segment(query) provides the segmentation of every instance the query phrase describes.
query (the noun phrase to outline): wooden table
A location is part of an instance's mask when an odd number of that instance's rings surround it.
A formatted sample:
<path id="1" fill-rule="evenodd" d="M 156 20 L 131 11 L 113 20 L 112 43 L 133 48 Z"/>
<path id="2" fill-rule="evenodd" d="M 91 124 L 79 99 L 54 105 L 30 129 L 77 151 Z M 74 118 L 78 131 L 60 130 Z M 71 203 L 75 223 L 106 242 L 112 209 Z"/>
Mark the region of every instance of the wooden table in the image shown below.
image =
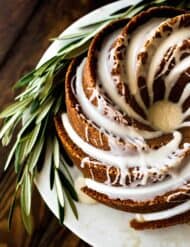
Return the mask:
<path id="1" fill-rule="evenodd" d="M 0 111 L 13 100 L 14 94 L 11 88 L 15 81 L 34 67 L 50 43 L 50 38 L 55 37 L 75 20 L 91 10 L 103 4 L 111 2 L 110 0 L 29 0 L 0 0 L 0 97 Z M 89 246 L 64 227 L 60 226 L 58 222 L 41 199 L 37 191 L 34 188 L 32 213 L 34 224 L 34 230 L 31 236 L 27 235 L 21 221 L 20 210 L 18 200 L 13 220 L 12 230 L 8 233 L 7 222 L 8 212 L 15 186 L 15 175 L 11 167 L 5 175 L 3 172 L 3 167 L 7 155 L 8 149 L 4 149 L 0 148 L 0 237 L 0 247 L 25 247 L 29 246 L 40 247 L 52 247 L 57 246 L 62 247 Z"/>

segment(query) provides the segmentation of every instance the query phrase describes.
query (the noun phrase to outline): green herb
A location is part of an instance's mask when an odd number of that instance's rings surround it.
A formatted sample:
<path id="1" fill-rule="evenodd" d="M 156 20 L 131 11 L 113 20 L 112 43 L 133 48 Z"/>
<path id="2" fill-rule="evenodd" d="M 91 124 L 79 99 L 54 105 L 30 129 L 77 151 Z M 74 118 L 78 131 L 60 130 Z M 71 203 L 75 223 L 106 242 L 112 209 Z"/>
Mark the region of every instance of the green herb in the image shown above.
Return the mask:
<path id="1" fill-rule="evenodd" d="M 0 118 L 4 120 L 0 133 L 0 138 L 4 147 L 11 142 L 14 131 L 17 126 L 21 126 L 6 162 L 5 167 L 6 171 L 13 161 L 17 175 L 17 183 L 13 203 L 10 209 L 9 218 L 9 226 L 11 226 L 12 217 L 14 208 L 16 195 L 20 192 L 20 197 L 23 222 L 28 232 L 32 233 L 32 226 L 30 213 L 32 201 L 32 192 L 33 184 L 36 172 L 41 168 L 42 163 L 45 159 L 46 152 L 43 151 L 49 148 L 51 160 L 50 187 L 55 186 L 58 204 L 60 222 L 64 223 L 65 207 L 65 202 L 68 202 L 75 216 L 78 217 L 77 211 L 73 200 L 77 201 L 77 195 L 73 187 L 73 181 L 68 169 L 66 160 L 63 156 L 60 145 L 55 135 L 49 135 L 54 132 L 54 127 L 52 124 L 54 115 L 65 109 L 62 90 L 63 88 L 64 78 L 60 81 L 57 80 L 59 73 L 65 74 L 66 70 L 71 59 L 87 51 L 91 40 L 102 28 L 114 20 L 130 18 L 145 9 L 152 6 L 169 5 L 182 8 L 190 8 L 190 4 L 188 0 L 156 0 L 152 1 L 144 0 L 136 4 L 116 11 L 96 22 L 88 23 L 88 25 L 82 27 L 75 33 L 57 38 L 62 46 L 57 54 L 42 65 L 23 77 L 15 84 L 14 88 L 24 90 L 15 99 L 15 103 L 6 108 L 0 115 Z"/>

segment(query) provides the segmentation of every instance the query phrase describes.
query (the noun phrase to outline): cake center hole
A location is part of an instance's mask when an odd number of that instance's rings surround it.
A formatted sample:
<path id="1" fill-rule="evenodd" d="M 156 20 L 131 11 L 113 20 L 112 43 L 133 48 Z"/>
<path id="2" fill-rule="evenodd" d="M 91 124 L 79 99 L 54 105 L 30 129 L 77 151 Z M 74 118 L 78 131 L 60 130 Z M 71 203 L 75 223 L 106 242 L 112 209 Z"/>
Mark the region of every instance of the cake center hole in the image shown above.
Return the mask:
<path id="1" fill-rule="evenodd" d="M 174 103 L 167 101 L 163 100 L 165 101 L 159 101 L 155 103 L 151 106 L 149 110 L 149 114 L 148 118 L 152 125 L 156 130 L 160 130 L 164 132 L 169 132 L 174 130 L 179 127 L 179 126 L 182 121 L 182 111 L 180 106 Z"/>

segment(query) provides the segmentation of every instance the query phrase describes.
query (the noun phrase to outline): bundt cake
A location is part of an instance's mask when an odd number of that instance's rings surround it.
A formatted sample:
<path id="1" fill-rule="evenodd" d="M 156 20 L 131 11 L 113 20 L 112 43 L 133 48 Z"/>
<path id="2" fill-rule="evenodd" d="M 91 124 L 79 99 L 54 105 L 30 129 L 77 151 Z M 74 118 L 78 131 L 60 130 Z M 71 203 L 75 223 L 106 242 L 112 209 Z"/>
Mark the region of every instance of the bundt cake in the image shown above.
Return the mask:
<path id="1" fill-rule="evenodd" d="M 134 218 L 131 222 L 131 226 L 136 229 L 158 228 L 190 221 L 190 124 L 190 14 L 184 10 L 164 6 L 147 9 L 131 19 L 118 20 L 105 27 L 93 40 L 89 48 L 87 55 L 74 59 L 68 68 L 65 85 L 65 92 L 67 113 L 60 114 L 55 119 L 55 124 L 58 135 L 66 151 L 73 162 L 82 172 L 85 178 L 85 185 L 82 189 L 85 193 L 97 201 L 117 209 L 134 213 Z"/>

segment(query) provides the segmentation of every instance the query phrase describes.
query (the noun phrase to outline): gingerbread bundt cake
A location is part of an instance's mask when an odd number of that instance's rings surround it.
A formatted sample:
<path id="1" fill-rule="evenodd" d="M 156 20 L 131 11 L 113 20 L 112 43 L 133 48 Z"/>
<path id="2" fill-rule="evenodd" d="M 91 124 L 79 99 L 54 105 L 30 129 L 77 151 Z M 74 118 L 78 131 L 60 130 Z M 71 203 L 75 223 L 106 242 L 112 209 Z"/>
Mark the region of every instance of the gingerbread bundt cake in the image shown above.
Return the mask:
<path id="1" fill-rule="evenodd" d="M 81 57 L 72 61 L 67 73 L 65 89 L 67 113 L 60 114 L 55 120 L 57 132 L 64 147 L 73 162 L 84 173 L 85 181 L 84 192 L 91 197 L 100 202 L 117 209 L 134 213 L 134 218 L 130 225 L 136 229 L 155 228 L 163 227 L 190 221 L 190 202 L 189 198 L 190 184 L 190 83 L 190 14 L 182 10 L 166 7 L 149 9 L 128 20 L 119 20 L 110 24 L 100 32 L 93 40 L 88 51 L 87 57 Z"/>

